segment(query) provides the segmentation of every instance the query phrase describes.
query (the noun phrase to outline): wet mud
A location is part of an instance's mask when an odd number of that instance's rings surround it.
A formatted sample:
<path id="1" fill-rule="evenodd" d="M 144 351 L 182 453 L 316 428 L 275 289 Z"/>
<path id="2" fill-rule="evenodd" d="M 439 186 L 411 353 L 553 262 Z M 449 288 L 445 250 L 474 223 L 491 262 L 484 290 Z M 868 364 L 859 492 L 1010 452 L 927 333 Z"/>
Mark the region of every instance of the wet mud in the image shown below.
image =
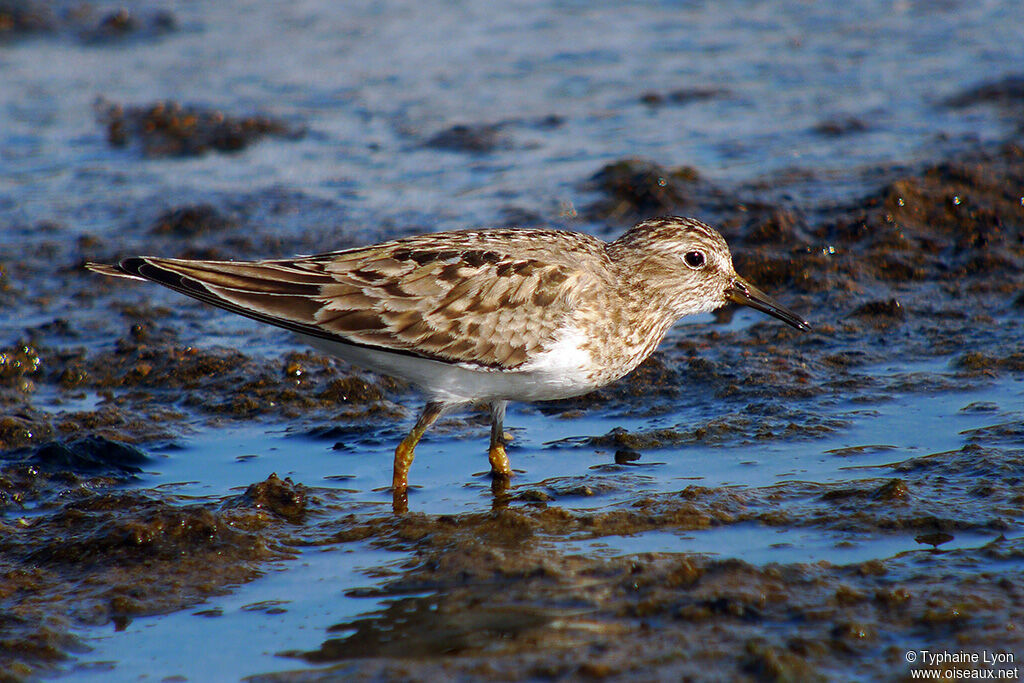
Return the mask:
<path id="1" fill-rule="evenodd" d="M 0 4 L 0 42 L 37 37 L 69 37 L 86 45 L 107 46 L 129 40 L 151 40 L 178 30 L 178 21 L 170 11 L 146 9 L 131 10 L 111 3 L 84 3 L 38 2 L 34 0 L 3 0 Z"/>
<path id="2" fill-rule="evenodd" d="M 484 124 L 472 125 L 458 124 L 439 132 L 430 137 L 424 144 L 431 148 L 472 153 L 479 153 L 492 152 L 503 147 L 508 147 L 510 143 L 507 138 L 502 137 L 500 124 Z"/>
<path id="3" fill-rule="evenodd" d="M 652 552 L 612 559 L 558 552 L 557 540 L 573 533 L 600 536 L 611 531 L 602 517 L 577 517 L 559 508 L 517 510 L 432 522 L 418 530 L 414 520 L 404 520 L 395 532 L 415 538 L 416 568 L 379 589 L 390 600 L 385 610 L 332 627 L 318 649 L 282 655 L 328 668 L 251 677 L 255 681 L 327 680 L 338 675 L 367 679 L 464 677 L 503 680 L 598 679 L 703 680 L 710 669 L 731 680 L 828 680 L 841 670 L 844 677 L 887 678 L 885 665 L 903 639 L 955 641 L 962 647 L 1017 649 L 1021 639 L 1013 625 L 1021 620 L 1020 589 L 1011 578 L 993 580 L 975 574 L 980 565 L 1019 566 L 1020 543 L 998 542 L 967 552 L 924 551 L 842 567 L 821 563 L 759 567 L 740 561 Z M 662 527 L 699 528 L 707 524 L 735 523 L 698 496 L 697 502 L 644 501 L 656 510 L 618 513 L 612 528 Z M 954 572 L 975 576 L 951 584 L 947 577 Z"/>
<path id="4" fill-rule="evenodd" d="M 484 155 L 514 148 L 521 145 L 517 140 L 513 131 L 522 130 L 550 130 L 560 127 L 564 122 L 564 118 L 557 115 L 550 115 L 531 120 L 513 119 L 490 123 L 459 123 L 440 130 L 427 138 L 422 144 L 428 148 L 477 155 Z"/>
<path id="5" fill-rule="evenodd" d="M 539 481 L 522 476 L 495 494 L 489 510 L 436 514 L 413 511 L 400 515 L 350 503 L 337 489 L 269 474 L 240 490 L 198 499 L 138 484 L 157 456 L 200 428 L 252 424 L 288 428 L 358 454 L 360 440 L 390 422 L 396 441 L 418 399 L 412 388 L 305 351 L 280 351 L 276 345 L 206 343 L 206 314 L 83 272 L 83 261 L 109 259 L 122 249 L 196 255 L 254 255 L 274 242 L 272 222 L 245 198 L 132 211 L 123 243 L 90 234 L 62 242 L 44 224 L 10 229 L 19 238 L 0 244 L 0 304 L 29 323 L 0 352 L 0 679 L 24 680 L 70 670 L 89 652 L 83 632 L 196 607 L 312 550 L 335 552 L 363 542 L 403 561 L 366 570 L 368 587 L 352 587 L 346 597 L 381 599 L 386 606 L 327 627 L 317 648 L 281 648 L 278 671 L 250 677 L 251 681 L 378 680 L 625 680 L 690 679 L 771 680 L 892 679 L 904 673 L 907 649 L 1024 652 L 1024 410 L 1014 395 L 961 407 L 987 424 L 962 433 L 961 448 L 920 454 L 883 443 L 832 449 L 826 455 L 858 471 L 841 482 L 788 477 L 768 486 L 690 485 L 648 494 L 613 476 L 691 447 L 778 449 L 843 433 L 856 418 L 902 396 L 952 395 L 1024 377 L 1024 147 L 1013 139 L 919 165 L 846 170 L 872 189 L 851 200 L 820 206 L 780 200 L 776 186 L 817 182 L 815 170 L 729 187 L 692 168 L 624 158 L 571 181 L 590 198 L 582 219 L 617 229 L 653 214 L 685 213 L 717 223 L 732 246 L 738 272 L 812 320 L 813 333 L 804 334 L 766 319 L 743 326 L 731 309 L 671 337 L 634 374 L 586 396 L 535 406 L 542 415 L 569 424 L 587 415 L 653 417 L 686 408 L 696 418 L 670 425 L 570 437 L 547 444 L 552 456 L 579 451 L 607 453 L 602 468 Z M 212 110 L 169 103 L 133 108 L 110 107 L 102 114 L 111 145 L 137 148 L 145 158 L 239 150 L 263 135 L 295 135 L 291 125 L 262 117 L 234 119 Z M 836 549 L 909 535 L 919 547 L 856 562 L 745 561 L 742 543 L 708 553 L 588 551 L 626 538 L 751 530 L 834 539 Z M 479 124 L 444 129 L 426 146 L 479 154 L 507 149 L 506 126 Z M 1019 103 L 1016 80 L 970 90 L 943 106 Z M 642 105 L 657 108 L 726 96 L 726 92 L 696 90 L 644 95 Z M 49 13 L 21 14 L 0 3 L 0 26 L 43 32 Z M 474 412 L 441 425 L 445 438 L 478 438 L 480 427 Z M 260 198 L 287 211 L 326 209 L 308 196 Z M 820 124 L 821 136 L 859 135 L 862 121 L 841 119 Z M 322 249 L 322 234 L 292 237 L 291 251 Z M 921 370 L 877 371 L 896 357 L 919 363 Z"/>
<path id="6" fill-rule="evenodd" d="M 728 97 L 732 94 L 726 89 L 713 87 L 693 87 L 674 90 L 665 93 L 652 91 L 644 93 L 639 99 L 642 103 L 651 107 L 673 106 L 680 106 L 711 99 Z"/>
<path id="7" fill-rule="evenodd" d="M 109 145 L 118 148 L 137 147 L 143 156 L 150 158 L 199 156 L 210 151 L 238 152 L 266 135 L 297 139 L 305 133 L 302 128 L 268 116 L 233 116 L 215 109 L 170 101 L 141 106 L 126 106 L 100 101 L 96 106 L 98 118 L 106 128 Z"/>
<path id="8" fill-rule="evenodd" d="M 581 477 L 525 485 L 495 498 L 492 512 L 450 515 L 347 515 L 298 483 L 271 477 L 239 495 L 190 503 L 156 491 L 124 489 L 146 464 L 145 445 L 179 437 L 192 419 L 285 420 L 314 425 L 404 419 L 410 389 L 389 380 L 354 374 L 316 354 L 291 352 L 274 361 L 233 350 L 185 346 L 173 326 L 144 311 L 109 348 L 48 346 L 67 331 L 59 325 L 33 330 L 33 341 L 7 346 L 0 355 L 3 537 L 3 662 L 17 676 L 46 670 L 81 651 L 77 628 L 179 610 L 259 575 L 267 563 L 289 557 L 294 548 L 368 540 L 412 558 L 372 592 L 389 606 L 328 630 L 319 649 L 280 653 L 294 661 L 294 672 L 253 677 L 262 681 L 322 680 L 340 674 L 370 679 L 456 677 L 522 679 L 699 677 L 710 667 L 729 678 L 773 680 L 887 675 L 905 642 L 1021 652 L 1023 475 L 1020 406 L 973 406 L 993 413 L 992 425 L 969 434 L 962 450 L 894 460 L 855 484 L 793 482 L 758 488 L 688 487 L 677 493 L 647 496 L 603 512 L 573 510 L 573 502 L 605 494 Z M 636 432 L 623 429 L 554 447 L 609 450 L 621 468 L 668 447 L 813 439 L 846 427 L 842 418 L 819 414 L 818 401 L 841 400 L 870 406 L 898 393 L 948 391 L 1024 372 L 1019 313 L 1024 247 L 1024 153 L 1012 143 L 954 162 L 940 162 L 886 181 L 871 195 L 822 217 L 753 203 L 748 196 L 717 191 L 707 208 L 733 216 L 723 222 L 741 273 L 768 289 L 782 291 L 815 322 L 813 335 L 764 322 L 733 331 L 713 325 L 666 345 L 629 378 L 586 396 L 539 406 L 567 420 L 590 411 L 657 411 L 661 404 L 716 399 L 720 415 L 690 426 Z M 651 553 L 610 557 L 566 551 L 566 543 L 663 531 L 685 532 L 741 526 L 838 532 L 856 538 L 912 533 L 922 549 L 850 565 L 812 564 L 759 565 L 698 555 Z M 623 161 L 601 172 L 604 211 L 624 216 L 643 211 L 701 210 L 709 194 L 676 192 L 670 182 L 696 183 L 700 177 Z M 155 233 L 220 235 L 231 226 L 213 210 L 184 207 L 163 216 Z M 866 369 L 894 354 L 940 359 L 944 370 L 879 379 Z M 94 410 L 66 411 L 37 403 L 43 389 L 64 397 L 87 391 L 102 398 Z M 963 533 L 1009 534 L 978 548 L 946 551 L 941 547 Z M 100 307 L 116 295 L 104 292 L 93 305 Z M 858 449 L 833 454 L 857 461 Z"/>

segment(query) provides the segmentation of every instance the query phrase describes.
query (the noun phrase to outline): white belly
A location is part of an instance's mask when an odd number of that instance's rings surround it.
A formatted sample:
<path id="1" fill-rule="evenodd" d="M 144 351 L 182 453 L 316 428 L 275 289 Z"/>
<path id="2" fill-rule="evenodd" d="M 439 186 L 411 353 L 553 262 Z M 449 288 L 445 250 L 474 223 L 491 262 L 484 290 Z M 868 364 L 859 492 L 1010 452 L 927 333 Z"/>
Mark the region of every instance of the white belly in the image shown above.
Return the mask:
<path id="1" fill-rule="evenodd" d="M 298 336 L 314 347 L 370 370 L 406 380 L 419 386 L 433 400 L 453 402 L 509 400 L 530 401 L 559 399 L 580 395 L 597 387 L 588 368 L 590 359 L 589 354 L 579 349 L 580 335 L 574 332 L 563 336 L 563 340 L 546 352 L 530 360 L 517 371 L 503 371 L 474 367 L 468 364 L 453 364 L 303 335 Z"/>

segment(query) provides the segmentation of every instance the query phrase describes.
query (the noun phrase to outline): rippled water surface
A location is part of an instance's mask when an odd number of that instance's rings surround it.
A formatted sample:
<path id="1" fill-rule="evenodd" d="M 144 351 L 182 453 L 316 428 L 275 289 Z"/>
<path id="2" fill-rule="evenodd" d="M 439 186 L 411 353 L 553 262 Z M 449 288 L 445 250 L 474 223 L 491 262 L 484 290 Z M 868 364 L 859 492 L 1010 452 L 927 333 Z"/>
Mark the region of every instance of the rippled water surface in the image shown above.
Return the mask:
<path id="1" fill-rule="evenodd" d="M 834 6 L 740 0 L 721 3 L 502 3 L 460 3 L 454 7 L 417 3 L 215 3 L 158 3 L 176 13 L 181 30 L 158 39 L 99 46 L 67 40 L 30 39 L 3 47 L 3 215 L 10 221 L 72 221 L 77 230 L 116 235 L 124 230 L 123 214 L 143 199 L 161 205 L 262 188 L 306 192 L 340 205 L 344 214 L 276 220 L 275 230 L 319 230 L 324 239 L 332 239 L 332 225 L 365 225 L 357 241 L 417 227 L 436 229 L 495 223 L 509 205 L 553 217 L 563 205 L 582 201 L 575 184 L 605 162 L 632 155 L 692 165 L 713 176 L 739 181 L 797 166 L 833 171 L 863 164 L 907 163 L 968 139 L 997 139 L 1006 133 L 1006 121 L 990 109 L 943 110 L 935 103 L 974 83 L 1013 71 L 1024 59 L 1019 33 L 1022 10 L 1017 3 L 857 1 Z M 211 105 L 242 114 L 256 109 L 300 122 L 311 131 L 301 143 L 268 142 L 241 154 L 140 165 L 135 158 L 107 148 L 92 109 L 97 97 L 128 105 L 168 99 Z M 422 147 L 422 140 L 453 124 L 500 123 L 507 143 L 485 158 Z M 687 104 L 650 107 L 639 102 L 644 94 L 710 89 L 721 94 Z M 865 134 L 833 137 L 816 135 L 813 128 L 825 120 L 863 119 Z M 542 125 L 553 114 L 561 125 Z"/>

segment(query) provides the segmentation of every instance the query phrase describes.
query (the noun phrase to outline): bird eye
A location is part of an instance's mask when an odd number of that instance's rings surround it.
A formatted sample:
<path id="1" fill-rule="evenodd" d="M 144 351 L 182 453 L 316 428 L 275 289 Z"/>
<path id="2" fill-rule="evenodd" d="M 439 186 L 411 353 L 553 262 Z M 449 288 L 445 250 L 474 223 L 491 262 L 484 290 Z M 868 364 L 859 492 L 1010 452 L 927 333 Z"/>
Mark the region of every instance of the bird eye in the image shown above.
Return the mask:
<path id="1" fill-rule="evenodd" d="M 704 253 L 700 251 L 691 251 L 684 254 L 683 259 L 685 264 L 692 269 L 697 270 L 702 269 L 706 264 L 706 259 Z"/>

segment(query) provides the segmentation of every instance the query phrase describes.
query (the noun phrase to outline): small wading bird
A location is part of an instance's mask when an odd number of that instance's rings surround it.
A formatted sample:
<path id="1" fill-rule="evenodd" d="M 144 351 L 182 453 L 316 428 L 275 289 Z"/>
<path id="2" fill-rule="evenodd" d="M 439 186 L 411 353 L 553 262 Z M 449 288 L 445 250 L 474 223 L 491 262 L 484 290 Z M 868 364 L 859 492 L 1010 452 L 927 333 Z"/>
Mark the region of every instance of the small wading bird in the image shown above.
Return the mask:
<path id="1" fill-rule="evenodd" d="M 637 367 L 660 343 L 670 326 L 686 315 L 712 311 L 731 301 L 753 307 L 804 331 L 809 324 L 736 275 L 726 241 L 716 230 L 692 218 L 664 217 L 643 221 L 611 243 L 568 230 L 496 229 L 434 233 L 318 255 L 248 262 L 190 260 L 144 256 L 125 258 L 115 265 L 88 263 L 87 267 L 102 274 L 151 281 L 235 313 L 290 330 L 315 347 L 364 367 L 413 382 L 424 390 L 428 400 L 413 428 L 395 450 L 392 488 L 396 512 L 406 509 L 409 471 L 417 443 L 430 425 L 452 408 L 476 401 L 489 403 L 491 415 L 489 458 L 495 481 L 507 481 L 512 472 L 505 448 L 503 421 L 508 400 L 552 400 L 580 395 L 619 379 Z"/>

